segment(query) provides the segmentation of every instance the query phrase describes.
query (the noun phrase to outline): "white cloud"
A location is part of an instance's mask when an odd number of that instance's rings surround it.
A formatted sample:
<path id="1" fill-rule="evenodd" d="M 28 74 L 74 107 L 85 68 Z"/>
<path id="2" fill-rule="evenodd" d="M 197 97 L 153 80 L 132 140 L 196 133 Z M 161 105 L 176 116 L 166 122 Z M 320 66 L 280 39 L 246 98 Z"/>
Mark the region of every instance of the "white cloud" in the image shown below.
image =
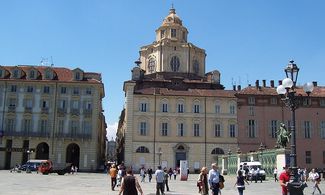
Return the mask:
<path id="1" fill-rule="evenodd" d="M 115 139 L 116 137 L 116 133 L 118 126 L 118 122 L 116 122 L 112 124 L 108 124 L 107 126 L 107 130 L 106 128 L 107 132 L 107 138 L 109 142 L 112 138 Z"/>

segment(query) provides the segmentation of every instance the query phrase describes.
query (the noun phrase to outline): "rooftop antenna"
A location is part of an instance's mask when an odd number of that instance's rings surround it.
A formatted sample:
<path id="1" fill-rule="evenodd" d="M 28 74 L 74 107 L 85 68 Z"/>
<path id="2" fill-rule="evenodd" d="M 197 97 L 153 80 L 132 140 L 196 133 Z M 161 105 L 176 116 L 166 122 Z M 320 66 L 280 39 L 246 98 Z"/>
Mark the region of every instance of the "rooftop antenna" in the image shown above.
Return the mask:
<path id="1" fill-rule="evenodd" d="M 50 63 L 48 63 L 48 58 L 41 57 L 40 65 L 42 66 L 46 66 Z"/>
<path id="2" fill-rule="evenodd" d="M 246 75 L 247 87 L 249 84 L 249 77 L 247 73 Z"/>

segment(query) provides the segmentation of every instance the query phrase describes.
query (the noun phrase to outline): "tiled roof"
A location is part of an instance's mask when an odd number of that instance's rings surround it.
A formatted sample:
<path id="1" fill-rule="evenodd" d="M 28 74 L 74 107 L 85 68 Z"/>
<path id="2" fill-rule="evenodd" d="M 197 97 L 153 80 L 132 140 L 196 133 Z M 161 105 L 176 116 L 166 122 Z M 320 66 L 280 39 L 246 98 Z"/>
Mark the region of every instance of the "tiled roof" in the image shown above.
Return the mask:
<path id="1" fill-rule="evenodd" d="M 236 93 L 236 95 L 265 95 L 267 96 L 278 95 L 276 91 L 276 88 L 266 87 L 261 87 L 249 86 Z M 325 97 L 325 87 L 321 86 L 315 86 L 313 92 L 309 95 L 312 97 Z M 300 86 L 296 89 L 296 93 L 304 96 L 307 95 Z"/>
<path id="2" fill-rule="evenodd" d="M 155 91 L 156 94 L 170 96 L 200 96 L 205 97 L 203 96 L 210 97 L 218 97 L 235 98 L 234 93 L 235 95 L 235 91 L 231 90 L 222 90 L 202 89 L 196 89 L 180 90 L 176 90 L 165 88 L 143 88 L 145 89 L 136 90 L 135 93 L 138 94 L 149 95 L 153 95 Z"/>
<path id="3" fill-rule="evenodd" d="M 25 74 L 27 74 L 29 70 L 34 69 L 38 70 L 41 75 L 42 75 L 42 79 L 38 79 L 36 80 L 41 80 L 48 81 L 44 78 L 45 72 L 45 70 L 49 68 L 50 69 L 54 72 L 54 77 L 53 81 L 72 82 L 84 82 L 101 83 L 101 81 L 94 78 L 84 78 L 84 79 L 80 81 L 76 80 L 73 79 L 73 70 L 67 68 L 61 67 L 41 66 L 23 65 L 19 65 L 17 66 L 0 66 L 0 68 L 3 68 L 10 72 L 10 74 L 13 69 L 17 68 L 21 69 Z M 10 80 L 28 80 L 25 76 L 21 78 L 15 79 L 14 78 L 10 78 Z M 101 74 L 99 73 L 95 73 L 91 72 L 89 73 L 96 76 L 101 79 Z M 88 72 L 84 72 L 84 74 L 88 74 Z M 34 80 L 30 80 L 31 81 L 36 81 Z"/>

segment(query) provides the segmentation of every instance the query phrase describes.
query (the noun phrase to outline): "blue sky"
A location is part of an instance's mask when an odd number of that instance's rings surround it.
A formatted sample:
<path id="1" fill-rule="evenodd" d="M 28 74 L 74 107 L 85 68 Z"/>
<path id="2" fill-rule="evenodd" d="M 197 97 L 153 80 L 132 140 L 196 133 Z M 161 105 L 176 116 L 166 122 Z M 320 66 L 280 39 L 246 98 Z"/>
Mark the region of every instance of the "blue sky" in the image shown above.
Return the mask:
<path id="1" fill-rule="evenodd" d="M 161 24 L 164 17 L 168 15 L 169 9 L 173 3 L 177 13 L 183 21 L 183 25 L 188 28 L 189 34 L 188 41 L 207 51 L 206 71 L 218 69 L 221 73 L 221 82 L 230 90 L 233 83 L 240 84 L 244 87 L 249 83 L 254 84 L 256 79 L 280 80 L 285 77 L 283 69 L 290 59 L 294 59 L 301 70 L 299 74 L 298 83 L 302 84 L 309 81 L 318 81 L 318 85 L 325 85 L 324 73 L 325 57 L 325 1 L 319 0 L 308 1 L 290 0 L 183 0 L 78 0 L 11 0 L 9 1 L 0 1 L 0 65 L 38 65 L 43 58 L 48 58 L 51 64 L 51 56 L 55 66 L 73 68 L 79 67 L 87 72 L 98 72 L 102 73 L 106 96 L 103 103 L 107 122 L 110 130 L 109 138 L 114 136 L 117 122 L 124 103 L 123 82 L 131 78 L 131 69 L 134 65 L 134 61 L 138 58 L 138 51 L 141 46 L 151 44 L 155 39 L 155 31 Z"/>

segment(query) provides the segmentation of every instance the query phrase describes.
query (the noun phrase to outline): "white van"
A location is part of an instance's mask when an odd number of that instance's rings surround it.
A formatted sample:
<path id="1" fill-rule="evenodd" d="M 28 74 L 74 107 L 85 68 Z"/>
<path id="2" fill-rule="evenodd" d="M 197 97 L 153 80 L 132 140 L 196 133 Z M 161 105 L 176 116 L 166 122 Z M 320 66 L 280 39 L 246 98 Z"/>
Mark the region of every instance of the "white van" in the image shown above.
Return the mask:
<path id="1" fill-rule="evenodd" d="M 263 171 L 262 166 L 260 162 L 258 161 L 249 161 L 245 162 L 241 162 L 239 167 L 239 171 L 240 169 L 246 177 L 246 174 L 245 174 L 247 171 L 244 170 L 248 169 L 248 174 L 247 177 L 250 180 L 254 178 L 252 178 L 254 175 L 254 170 L 260 169 L 259 170 L 259 174 L 263 181 L 264 179 L 265 181 L 266 175 L 266 174 L 264 170 Z"/>

